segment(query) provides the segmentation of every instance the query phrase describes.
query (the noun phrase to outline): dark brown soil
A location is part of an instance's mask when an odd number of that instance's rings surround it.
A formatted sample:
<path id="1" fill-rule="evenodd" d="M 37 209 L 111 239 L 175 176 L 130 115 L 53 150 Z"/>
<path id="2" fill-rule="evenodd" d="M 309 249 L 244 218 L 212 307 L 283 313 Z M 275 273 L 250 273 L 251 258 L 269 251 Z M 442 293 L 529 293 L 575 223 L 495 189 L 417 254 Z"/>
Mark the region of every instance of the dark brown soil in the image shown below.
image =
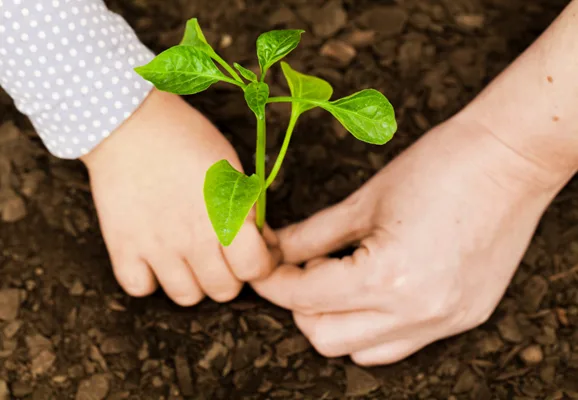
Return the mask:
<path id="1" fill-rule="evenodd" d="M 162 293 L 140 300 L 126 297 L 115 282 L 99 231 L 85 173 L 79 163 L 60 161 L 46 155 L 25 118 L 17 113 L 6 94 L 0 94 L 0 213 L 4 222 L 0 226 L 0 399 L 23 398 L 38 400 L 61 399 L 339 399 L 349 396 L 370 399 L 578 399 L 578 247 L 578 182 L 574 181 L 559 195 L 544 217 L 536 235 L 506 295 L 489 323 L 471 332 L 434 344 L 398 365 L 368 369 L 357 368 L 347 359 L 327 360 L 315 353 L 293 325 L 290 314 L 267 303 L 248 291 L 231 304 L 219 305 L 208 301 L 192 309 L 178 309 Z M 185 19 L 198 16 L 209 37 L 227 59 L 254 66 L 254 40 L 260 32 L 276 27 L 304 28 L 309 32 L 290 60 L 294 67 L 326 78 L 341 96 L 362 88 L 374 87 L 386 94 L 397 109 L 400 130 L 394 141 L 382 148 L 365 145 L 348 136 L 323 113 L 310 113 L 299 126 L 282 174 L 270 195 L 270 223 L 277 227 L 305 217 L 351 193 L 381 167 L 428 129 L 461 108 L 543 31 L 565 5 L 565 0 L 297 0 L 275 1 L 237 0 L 110 0 L 109 5 L 127 18 L 147 45 L 158 51 L 178 42 Z M 219 86 L 189 101 L 208 115 L 234 143 L 249 169 L 255 129 L 239 94 Z M 288 111 L 281 105 L 271 110 L 269 146 L 272 155 L 278 150 Z M 283 92 L 283 81 L 276 72 L 273 93 Z"/>

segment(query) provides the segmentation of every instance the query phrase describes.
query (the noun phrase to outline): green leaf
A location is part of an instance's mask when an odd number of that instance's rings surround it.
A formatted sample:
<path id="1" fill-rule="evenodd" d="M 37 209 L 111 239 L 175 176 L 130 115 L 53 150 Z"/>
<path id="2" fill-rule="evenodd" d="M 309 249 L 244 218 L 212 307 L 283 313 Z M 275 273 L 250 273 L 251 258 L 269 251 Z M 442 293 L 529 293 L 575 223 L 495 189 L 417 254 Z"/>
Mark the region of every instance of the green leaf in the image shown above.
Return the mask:
<path id="1" fill-rule="evenodd" d="M 257 40 L 257 55 L 258 57 L 262 75 L 265 75 L 268 69 L 275 63 L 280 60 L 297 47 L 300 41 L 301 34 L 305 32 L 302 30 L 274 30 L 260 35 Z"/>
<path id="2" fill-rule="evenodd" d="M 180 44 L 183 45 L 195 47 L 204 52 L 210 56 L 213 56 L 215 53 L 213 49 L 207 41 L 198 22 L 197 18 L 192 18 L 187 21 L 185 30 L 184 35 L 182 39 Z"/>
<path id="3" fill-rule="evenodd" d="M 397 128 L 394 110 L 392 106 L 385 96 L 378 91 L 373 89 L 367 89 L 344 98 L 331 102 L 318 104 L 331 113 L 353 136 L 362 141 L 372 144 L 384 144 L 392 138 Z"/>
<path id="4" fill-rule="evenodd" d="M 249 107 L 255 114 L 257 118 L 261 120 L 265 118 L 265 108 L 267 101 L 269 97 L 269 86 L 265 83 L 255 82 L 248 85 L 245 89 L 244 95 L 247 103 Z"/>
<path id="5" fill-rule="evenodd" d="M 207 89 L 211 85 L 220 80 L 230 81 L 215 65 L 209 56 L 202 51 L 194 47 L 184 45 L 180 45 L 171 48 L 161 53 L 146 65 L 135 68 L 135 71 L 145 79 L 154 84 L 159 90 L 184 95 L 197 93 Z"/>
<path id="6" fill-rule="evenodd" d="M 328 82 L 320 78 L 309 75 L 303 74 L 292 69 L 290 65 L 284 62 L 281 62 L 281 66 L 290 90 L 293 97 L 319 101 L 328 101 L 331 97 L 333 93 L 333 89 Z M 294 113 L 300 114 L 317 106 L 315 105 L 307 103 L 294 102 L 292 105 Z"/>
<path id="7" fill-rule="evenodd" d="M 225 246 L 230 245 L 239 231 L 261 192 L 261 184 L 257 175 L 248 176 L 234 169 L 227 160 L 221 160 L 211 166 L 207 171 L 204 184 L 204 197 L 209 218 L 221 244 Z"/>
<path id="8" fill-rule="evenodd" d="M 251 82 L 257 82 L 258 78 L 256 74 L 252 71 L 244 67 L 237 63 L 234 63 L 234 66 L 241 75 L 242 77 Z"/>

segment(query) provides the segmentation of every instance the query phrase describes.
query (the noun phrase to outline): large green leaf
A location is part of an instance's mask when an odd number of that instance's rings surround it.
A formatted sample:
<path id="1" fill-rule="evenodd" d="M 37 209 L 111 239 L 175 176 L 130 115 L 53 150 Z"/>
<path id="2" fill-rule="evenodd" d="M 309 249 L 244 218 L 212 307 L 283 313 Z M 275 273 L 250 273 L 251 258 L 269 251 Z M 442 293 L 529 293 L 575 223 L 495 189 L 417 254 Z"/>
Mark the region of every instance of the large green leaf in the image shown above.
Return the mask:
<path id="1" fill-rule="evenodd" d="M 223 80 L 227 81 L 228 79 L 215 65 L 209 56 L 202 51 L 194 47 L 184 45 L 180 45 L 171 48 L 161 53 L 146 65 L 135 68 L 135 71 L 145 79 L 151 82 L 160 90 L 183 95 L 198 93 L 206 89 L 211 85 L 219 80 Z"/>
<path id="2" fill-rule="evenodd" d="M 258 175 L 248 176 L 234 169 L 227 160 L 221 160 L 209 168 L 206 174 L 204 185 L 204 197 L 209 218 L 221 244 L 225 246 L 230 245 L 239 231 L 260 194 L 262 189 Z"/>
<path id="3" fill-rule="evenodd" d="M 187 21 L 185 30 L 184 35 L 182 39 L 180 44 L 195 47 L 204 52 L 210 56 L 213 56 L 215 53 L 213 49 L 207 41 L 198 22 L 197 18 L 192 18 Z"/>
<path id="4" fill-rule="evenodd" d="M 257 82 L 258 78 L 256 74 L 252 71 L 244 67 L 237 63 L 234 63 L 234 66 L 241 75 L 247 80 L 251 82 Z"/>
<path id="5" fill-rule="evenodd" d="M 394 110 L 392 106 L 385 96 L 378 91 L 373 89 L 367 89 L 344 98 L 331 102 L 320 103 L 319 105 L 331 113 L 353 136 L 362 141 L 373 144 L 384 144 L 392 138 L 397 128 Z"/>
<path id="6" fill-rule="evenodd" d="M 255 82 L 248 85 L 245 89 L 244 93 L 245 99 L 249 107 L 255 114 L 257 118 L 261 120 L 265 118 L 265 107 L 267 103 L 269 96 L 269 86 L 265 83 Z"/>
<path id="7" fill-rule="evenodd" d="M 257 40 L 257 55 L 263 76 L 273 64 L 280 60 L 297 47 L 300 41 L 301 35 L 304 31 L 302 30 L 274 30 L 260 35 Z"/>
<path id="8" fill-rule="evenodd" d="M 303 74 L 291 68 L 291 66 L 285 62 L 281 62 L 281 66 L 291 92 L 292 96 L 297 98 L 321 101 L 328 101 L 331 97 L 333 93 L 333 89 L 328 82 L 320 78 L 309 75 Z M 301 102 L 294 102 L 292 105 L 294 113 L 300 114 L 315 107 L 313 104 Z"/>

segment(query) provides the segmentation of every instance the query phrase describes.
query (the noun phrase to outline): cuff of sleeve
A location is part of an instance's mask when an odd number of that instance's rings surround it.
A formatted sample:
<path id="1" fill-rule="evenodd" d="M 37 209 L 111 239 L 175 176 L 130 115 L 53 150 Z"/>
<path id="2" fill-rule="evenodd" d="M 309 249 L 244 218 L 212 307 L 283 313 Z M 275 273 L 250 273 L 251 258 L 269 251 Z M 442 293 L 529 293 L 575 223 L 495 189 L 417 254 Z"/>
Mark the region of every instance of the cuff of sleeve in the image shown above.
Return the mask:
<path id="1" fill-rule="evenodd" d="M 53 22 L 61 18 L 68 13 L 76 13 L 75 17 L 43 30 L 43 44 L 20 43 L 16 40 L 13 44 L 15 54 L 28 53 L 18 57 L 24 63 L 12 75 L 24 76 L 22 80 L 12 79 L 3 84 L 14 99 L 19 110 L 28 115 L 48 150 L 59 158 L 74 159 L 88 153 L 134 113 L 152 89 L 152 85 L 134 72 L 133 67 L 147 63 L 155 55 L 141 43 L 132 29 L 122 17 L 108 10 L 101 1 L 91 1 L 88 6 L 70 8 L 62 6 L 42 10 L 36 18 L 46 20 L 46 15 L 50 15 Z"/>

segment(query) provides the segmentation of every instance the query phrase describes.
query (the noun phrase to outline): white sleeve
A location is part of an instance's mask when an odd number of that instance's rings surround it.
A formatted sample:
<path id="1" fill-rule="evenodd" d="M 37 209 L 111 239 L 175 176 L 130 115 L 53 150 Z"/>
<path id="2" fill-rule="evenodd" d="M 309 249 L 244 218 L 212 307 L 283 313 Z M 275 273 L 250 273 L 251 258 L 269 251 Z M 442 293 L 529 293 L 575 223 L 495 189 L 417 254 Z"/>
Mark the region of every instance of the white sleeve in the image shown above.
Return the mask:
<path id="1" fill-rule="evenodd" d="M 122 17 L 108 10 L 102 0 L 0 0 L 0 84 L 14 100 L 17 108 L 29 117 L 50 153 L 62 158 L 76 158 L 89 152 L 113 131 L 134 112 L 152 89 L 152 85 L 133 71 L 134 67 L 148 62 L 155 56 L 140 42 L 131 28 Z"/>

